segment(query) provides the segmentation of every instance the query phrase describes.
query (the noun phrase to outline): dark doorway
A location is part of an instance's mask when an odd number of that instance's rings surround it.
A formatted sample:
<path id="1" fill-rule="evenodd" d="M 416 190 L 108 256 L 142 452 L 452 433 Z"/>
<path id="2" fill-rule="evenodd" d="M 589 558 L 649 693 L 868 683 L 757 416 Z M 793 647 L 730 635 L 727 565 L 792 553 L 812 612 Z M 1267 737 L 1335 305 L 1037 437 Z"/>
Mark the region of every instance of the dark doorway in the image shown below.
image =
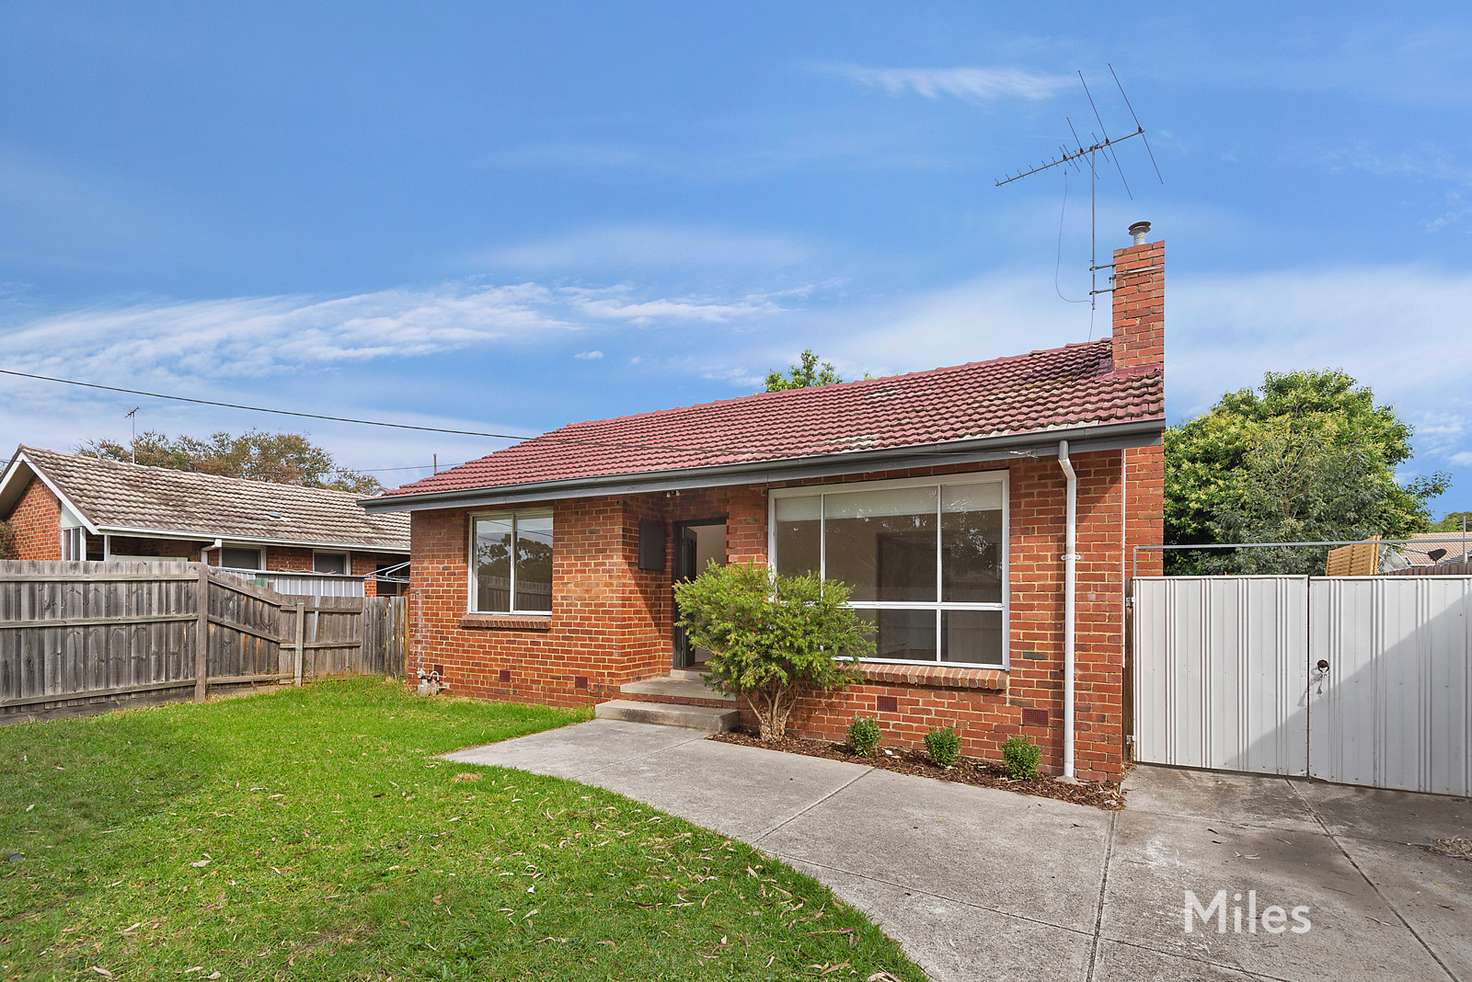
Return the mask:
<path id="1" fill-rule="evenodd" d="M 695 577 L 711 562 L 724 565 L 726 561 L 726 519 L 722 517 L 678 522 L 673 525 L 674 551 L 672 567 L 673 582 L 678 583 Z M 673 664 L 675 668 L 699 668 L 704 659 L 704 651 L 690 645 L 684 631 L 676 624 L 673 630 Z M 679 617 L 678 602 L 673 607 L 675 620 Z"/>

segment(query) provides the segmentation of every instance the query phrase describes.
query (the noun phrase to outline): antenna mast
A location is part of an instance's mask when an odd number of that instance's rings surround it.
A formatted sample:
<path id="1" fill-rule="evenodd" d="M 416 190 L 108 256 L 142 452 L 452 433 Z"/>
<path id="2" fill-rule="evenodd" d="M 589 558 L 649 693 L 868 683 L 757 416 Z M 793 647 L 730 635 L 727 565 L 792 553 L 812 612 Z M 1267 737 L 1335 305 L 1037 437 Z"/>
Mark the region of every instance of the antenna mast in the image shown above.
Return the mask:
<path id="1" fill-rule="evenodd" d="M 130 462 L 136 463 L 136 414 L 140 411 L 141 406 L 135 406 L 124 415 L 131 420 Z"/>
<path id="2" fill-rule="evenodd" d="M 1133 195 L 1113 147 L 1138 136 L 1145 147 L 1160 184 L 1164 183 L 1144 128 L 1133 108 L 1111 64 L 1106 64 L 1136 125 L 1134 130 L 1115 137 L 1110 137 L 1082 72 L 1077 73 L 1103 138 L 1091 131 L 1091 144 L 1084 145 L 1070 117 L 1065 116 L 1074 143 L 1073 150 L 1061 144 L 1057 155 L 996 180 L 993 186 L 1000 188 L 1038 173 L 1057 167 L 1080 167 L 1079 160 L 1087 160 L 1090 177 L 1090 299 L 1091 325 L 1098 295 L 1112 291 L 1113 287 L 1097 288 L 1097 272 L 1103 269 L 1112 269 L 1112 264 L 1100 265 L 1097 260 L 1097 156 L 1101 154 L 1113 162 L 1128 196 L 1133 200 Z"/>

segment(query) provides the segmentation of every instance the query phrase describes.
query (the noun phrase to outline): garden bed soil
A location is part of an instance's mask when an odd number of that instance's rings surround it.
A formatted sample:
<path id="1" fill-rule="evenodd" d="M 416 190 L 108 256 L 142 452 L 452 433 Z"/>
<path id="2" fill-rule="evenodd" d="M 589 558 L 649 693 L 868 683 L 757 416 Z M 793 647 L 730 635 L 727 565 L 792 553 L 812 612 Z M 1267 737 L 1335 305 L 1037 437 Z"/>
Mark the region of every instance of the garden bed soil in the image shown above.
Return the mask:
<path id="1" fill-rule="evenodd" d="M 942 768 L 932 763 L 923 753 L 902 748 L 879 748 L 869 757 L 860 756 L 845 744 L 790 736 L 777 741 L 763 741 L 748 732 L 729 731 L 711 735 L 711 740 L 867 765 L 900 773 L 1045 797 L 1107 810 L 1121 810 L 1124 806 L 1124 793 L 1119 784 L 1107 782 L 1066 783 L 1052 778 L 1011 779 L 998 764 L 963 756 L 951 768 Z"/>

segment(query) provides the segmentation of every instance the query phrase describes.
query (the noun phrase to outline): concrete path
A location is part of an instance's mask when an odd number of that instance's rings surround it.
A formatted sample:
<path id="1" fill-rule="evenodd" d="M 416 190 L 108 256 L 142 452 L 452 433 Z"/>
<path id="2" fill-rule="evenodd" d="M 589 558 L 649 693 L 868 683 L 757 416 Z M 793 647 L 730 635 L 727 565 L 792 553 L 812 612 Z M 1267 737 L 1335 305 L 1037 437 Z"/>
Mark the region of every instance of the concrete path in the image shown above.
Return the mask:
<path id="1" fill-rule="evenodd" d="M 1342 982 L 1364 978 L 1472 982 L 1472 863 L 1432 853 L 1418 845 L 1437 837 L 1472 836 L 1472 801 L 1283 780 L 1139 767 L 1129 776 L 1127 809 L 1117 815 L 1055 801 L 901 775 L 857 765 L 714 742 L 675 728 L 597 720 L 449 755 L 460 762 L 513 767 L 599 785 L 754 845 L 823 882 L 882 926 L 935 979 L 1221 980 L 1258 978 Z M 1247 932 L 1249 894 L 1255 890 L 1255 908 L 1309 906 L 1307 933 Z M 1218 890 L 1227 890 L 1227 932 L 1183 922 L 1187 889 L 1209 906 Z M 1232 895 L 1240 893 L 1244 931 L 1232 931 Z"/>

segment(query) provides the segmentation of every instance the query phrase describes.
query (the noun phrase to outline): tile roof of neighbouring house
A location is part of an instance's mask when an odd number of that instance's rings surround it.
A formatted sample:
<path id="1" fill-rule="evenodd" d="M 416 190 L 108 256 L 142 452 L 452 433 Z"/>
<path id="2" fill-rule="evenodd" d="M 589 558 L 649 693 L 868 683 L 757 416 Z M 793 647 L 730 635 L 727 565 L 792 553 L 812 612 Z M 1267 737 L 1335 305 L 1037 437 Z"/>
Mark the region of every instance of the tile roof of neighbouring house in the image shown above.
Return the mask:
<path id="1" fill-rule="evenodd" d="M 361 496 L 347 492 L 256 481 L 140 465 L 23 446 L 16 452 L 66 496 L 96 528 L 199 533 L 213 537 L 274 541 L 304 545 L 322 544 L 406 552 L 409 546 L 408 516 L 394 513 L 367 513 L 358 503 Z"/>
<path id="2" fill-rule="evenodd" d="M 1472 542 L 1472 534 L 1465 538 L 1460 532 L 1443 532 L 1417 533 L 1410 536 L 1410 542 L 1395 547 L 1413 566 L 1429 566 L 1442 562 L 1461 561 L 1463 557 L 1472 554 L 1472 547 L 1466 544 Z M 1433 558 L 1430 554 L 1435 549 L 1442 549 L 1442 555 Z"/>
<path id="3" fill-rule="evenodd" d="M 1095 425 L 1164 421 L 1163 367 L 1113 371 L 1111 338 L 1026 354 L 895 376 L 749 396 L 622 417 L 572 424 L 388 492 L 386 497 L 440 493 L 551 482 L 813 458 L 1053 431 Z"/>

